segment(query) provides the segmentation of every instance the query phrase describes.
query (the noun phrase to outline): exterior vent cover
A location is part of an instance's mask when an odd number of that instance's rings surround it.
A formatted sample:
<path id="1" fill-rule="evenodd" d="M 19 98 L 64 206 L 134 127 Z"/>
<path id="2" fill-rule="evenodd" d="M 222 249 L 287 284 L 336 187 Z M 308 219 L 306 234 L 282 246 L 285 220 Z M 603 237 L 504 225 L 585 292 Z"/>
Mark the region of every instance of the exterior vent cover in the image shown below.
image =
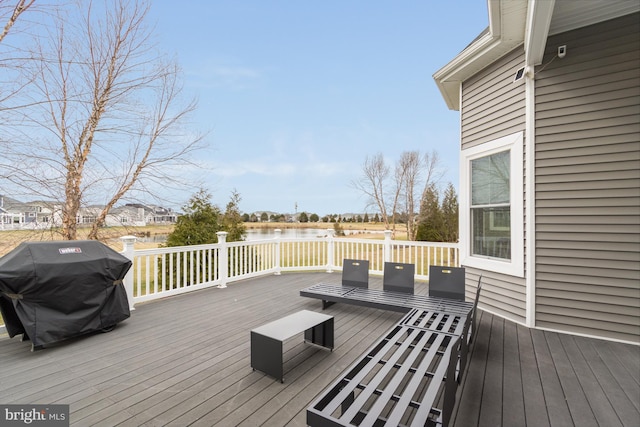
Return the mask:
<path id="1" fill-rule="evenodd" d="M 513 82 L 515 83 L 519 81 L 524 77 L 525 73 L 525 67 L 522 67 L 518 69 L 514 77 L 514 78 Z"/>

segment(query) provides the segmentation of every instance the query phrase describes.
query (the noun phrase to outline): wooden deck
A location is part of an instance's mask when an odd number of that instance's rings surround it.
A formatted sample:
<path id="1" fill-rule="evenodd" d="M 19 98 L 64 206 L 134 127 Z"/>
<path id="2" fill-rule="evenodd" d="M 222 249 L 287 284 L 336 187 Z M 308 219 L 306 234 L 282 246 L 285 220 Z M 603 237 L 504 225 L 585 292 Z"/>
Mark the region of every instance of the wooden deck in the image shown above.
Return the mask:
<path id="1" fill-rule="evenodd" d="M 302 309 L 321 311 L 321 301 L 299 297 L 299 290 L 321 281 L 340 283 L 340 273 L 296 273 L 247 280 L 233 284 L 225 289 L 210 289 L 139 305 L 130 318 L 109 333 L 90 335 L 31 353 L 29 343 L 0 336 L 0 404 L 70 404 L 71 424 L 79 426 L 185 426 L 189 425 L 208 426 L 304 426 L 309 402 L 380 336 L 402 317 L 401 313 L 337 304 L 324 311 L 335 316 L 336 349 L 330 352 L 295 339 L 285 342 L 285 384 L 249 368 L 249 330 Z M 528 329 L 482 312 L 473 353 L 454 413 L 456 426 L 572 426 L 640 426 L 640 347 Z M 381 279 L 372 277 L 371 287 L 381 287 Z M 425 284 L 417 284 L 417 293 L 427 293 Z"/>

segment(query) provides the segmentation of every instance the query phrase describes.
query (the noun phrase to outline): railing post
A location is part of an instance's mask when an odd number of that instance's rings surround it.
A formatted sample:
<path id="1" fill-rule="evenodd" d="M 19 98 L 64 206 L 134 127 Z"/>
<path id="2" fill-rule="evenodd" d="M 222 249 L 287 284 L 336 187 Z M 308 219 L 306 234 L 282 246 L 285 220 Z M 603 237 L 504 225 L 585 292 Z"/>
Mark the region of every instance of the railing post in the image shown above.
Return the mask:
<path id="1" fill-rule="evenodd" d="M 327 232 L 327 258 L 328 256 L 327 265 L 327 273 L 333 273 L 334 261 L 335 245 L 334 234 L 335 230 L 328 227 Z"/>
<path id="2" fill-rule="evenodd" d="M 227 288 L 226 282 L 227 282 L 229 268 L 228 251 L 226 240 L 228 234 L 229 233 L 222 231 L 216 233 L 218 238 L 219 250 L 219 277 L 220 283 L 217 288 Z"/>
<path id="3" fill-rule="evenodd" d="M 384 261 L 387 262 L 391 262 L 392 260 L 392 230 L 384 230 Z"/>
<path id="4" fill-rule="evenodd" d="M 274 232 L 274 240 L 276 241 L 275 248 L 275 271 L 274 275 L 280 275 L 281 273 L 281 236 L 282 230 L 280 229 L 275 229 Z"/>
<path id="5" fill-rule="evenodd" d="M 134 248 L 136 237 L 129 235 L 119 238 L 123 243 L 123 250 L 122 254 L 126 257 L 132 262 L 132 266 L 126 274 L 124 280 L 124 285 L 129 305 L 130 312 L 135 309 L 134 304 L 134 268 L 133 264 L 134 260 Z"/>

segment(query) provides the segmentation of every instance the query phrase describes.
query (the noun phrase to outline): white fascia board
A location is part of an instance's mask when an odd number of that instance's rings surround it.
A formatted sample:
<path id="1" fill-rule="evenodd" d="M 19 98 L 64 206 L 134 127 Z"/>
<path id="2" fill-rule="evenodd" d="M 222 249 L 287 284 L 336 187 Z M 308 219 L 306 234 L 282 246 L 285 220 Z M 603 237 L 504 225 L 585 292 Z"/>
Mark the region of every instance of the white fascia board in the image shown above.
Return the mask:
<path id="1" fill-rule="evenodd" d="M 542 62 L 550 27 L 555 4 L 555 0 L 530 0 L 528 7 L 524 45 L 525 51 L 526 65 L 533 66 L 541 64 Z"/>
<path id="2" fill-rule="evenodd" d="M 435 73 L 433 77 L 449 109 L 460 111 L 460 101 L 461 83 L 519 45 L 524 42 L 524 31 L 519 30 L 524 24 L 526 16 L 521 16 L 522 8 L 509 8 L 504 0 L 488 0 L 489 16 L 489 30 L 461 52 L 447 64 Z M 502 15 L 508 13 L 508 20 Z"/>
<path id="3" fill-rule="evenodd" d="M 489 32 L 470 45 L 445 66 L 432 75 L 450 110 L 459 110 L 460 106 L 460 85 L 465 78 L 469 77 L 491 62 L 487 60 L 485 65 L 479 63 L 481 58 L 485 57 L 488 53 L 499 45 L 499 41 Z M 470 71 L 473 65 L 474 72 Z"/>

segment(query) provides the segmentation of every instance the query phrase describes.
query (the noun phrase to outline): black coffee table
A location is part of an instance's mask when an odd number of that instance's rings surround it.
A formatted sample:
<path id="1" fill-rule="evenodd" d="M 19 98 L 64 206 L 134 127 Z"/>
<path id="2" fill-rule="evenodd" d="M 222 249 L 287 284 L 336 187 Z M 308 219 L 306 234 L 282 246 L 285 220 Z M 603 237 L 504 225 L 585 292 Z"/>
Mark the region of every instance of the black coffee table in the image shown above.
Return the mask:
<path id="1" fill-rule="evenodd" d="M 261 326 L 251 331 L 251 368 L 259 370 L 284 382 L 283 375 L 283 342 L 303 332 L 305 341 L 318 345 L 331 350 L 334 348 L 334 320 L 333 316 L 306 310 L 303 310 Z"/>

